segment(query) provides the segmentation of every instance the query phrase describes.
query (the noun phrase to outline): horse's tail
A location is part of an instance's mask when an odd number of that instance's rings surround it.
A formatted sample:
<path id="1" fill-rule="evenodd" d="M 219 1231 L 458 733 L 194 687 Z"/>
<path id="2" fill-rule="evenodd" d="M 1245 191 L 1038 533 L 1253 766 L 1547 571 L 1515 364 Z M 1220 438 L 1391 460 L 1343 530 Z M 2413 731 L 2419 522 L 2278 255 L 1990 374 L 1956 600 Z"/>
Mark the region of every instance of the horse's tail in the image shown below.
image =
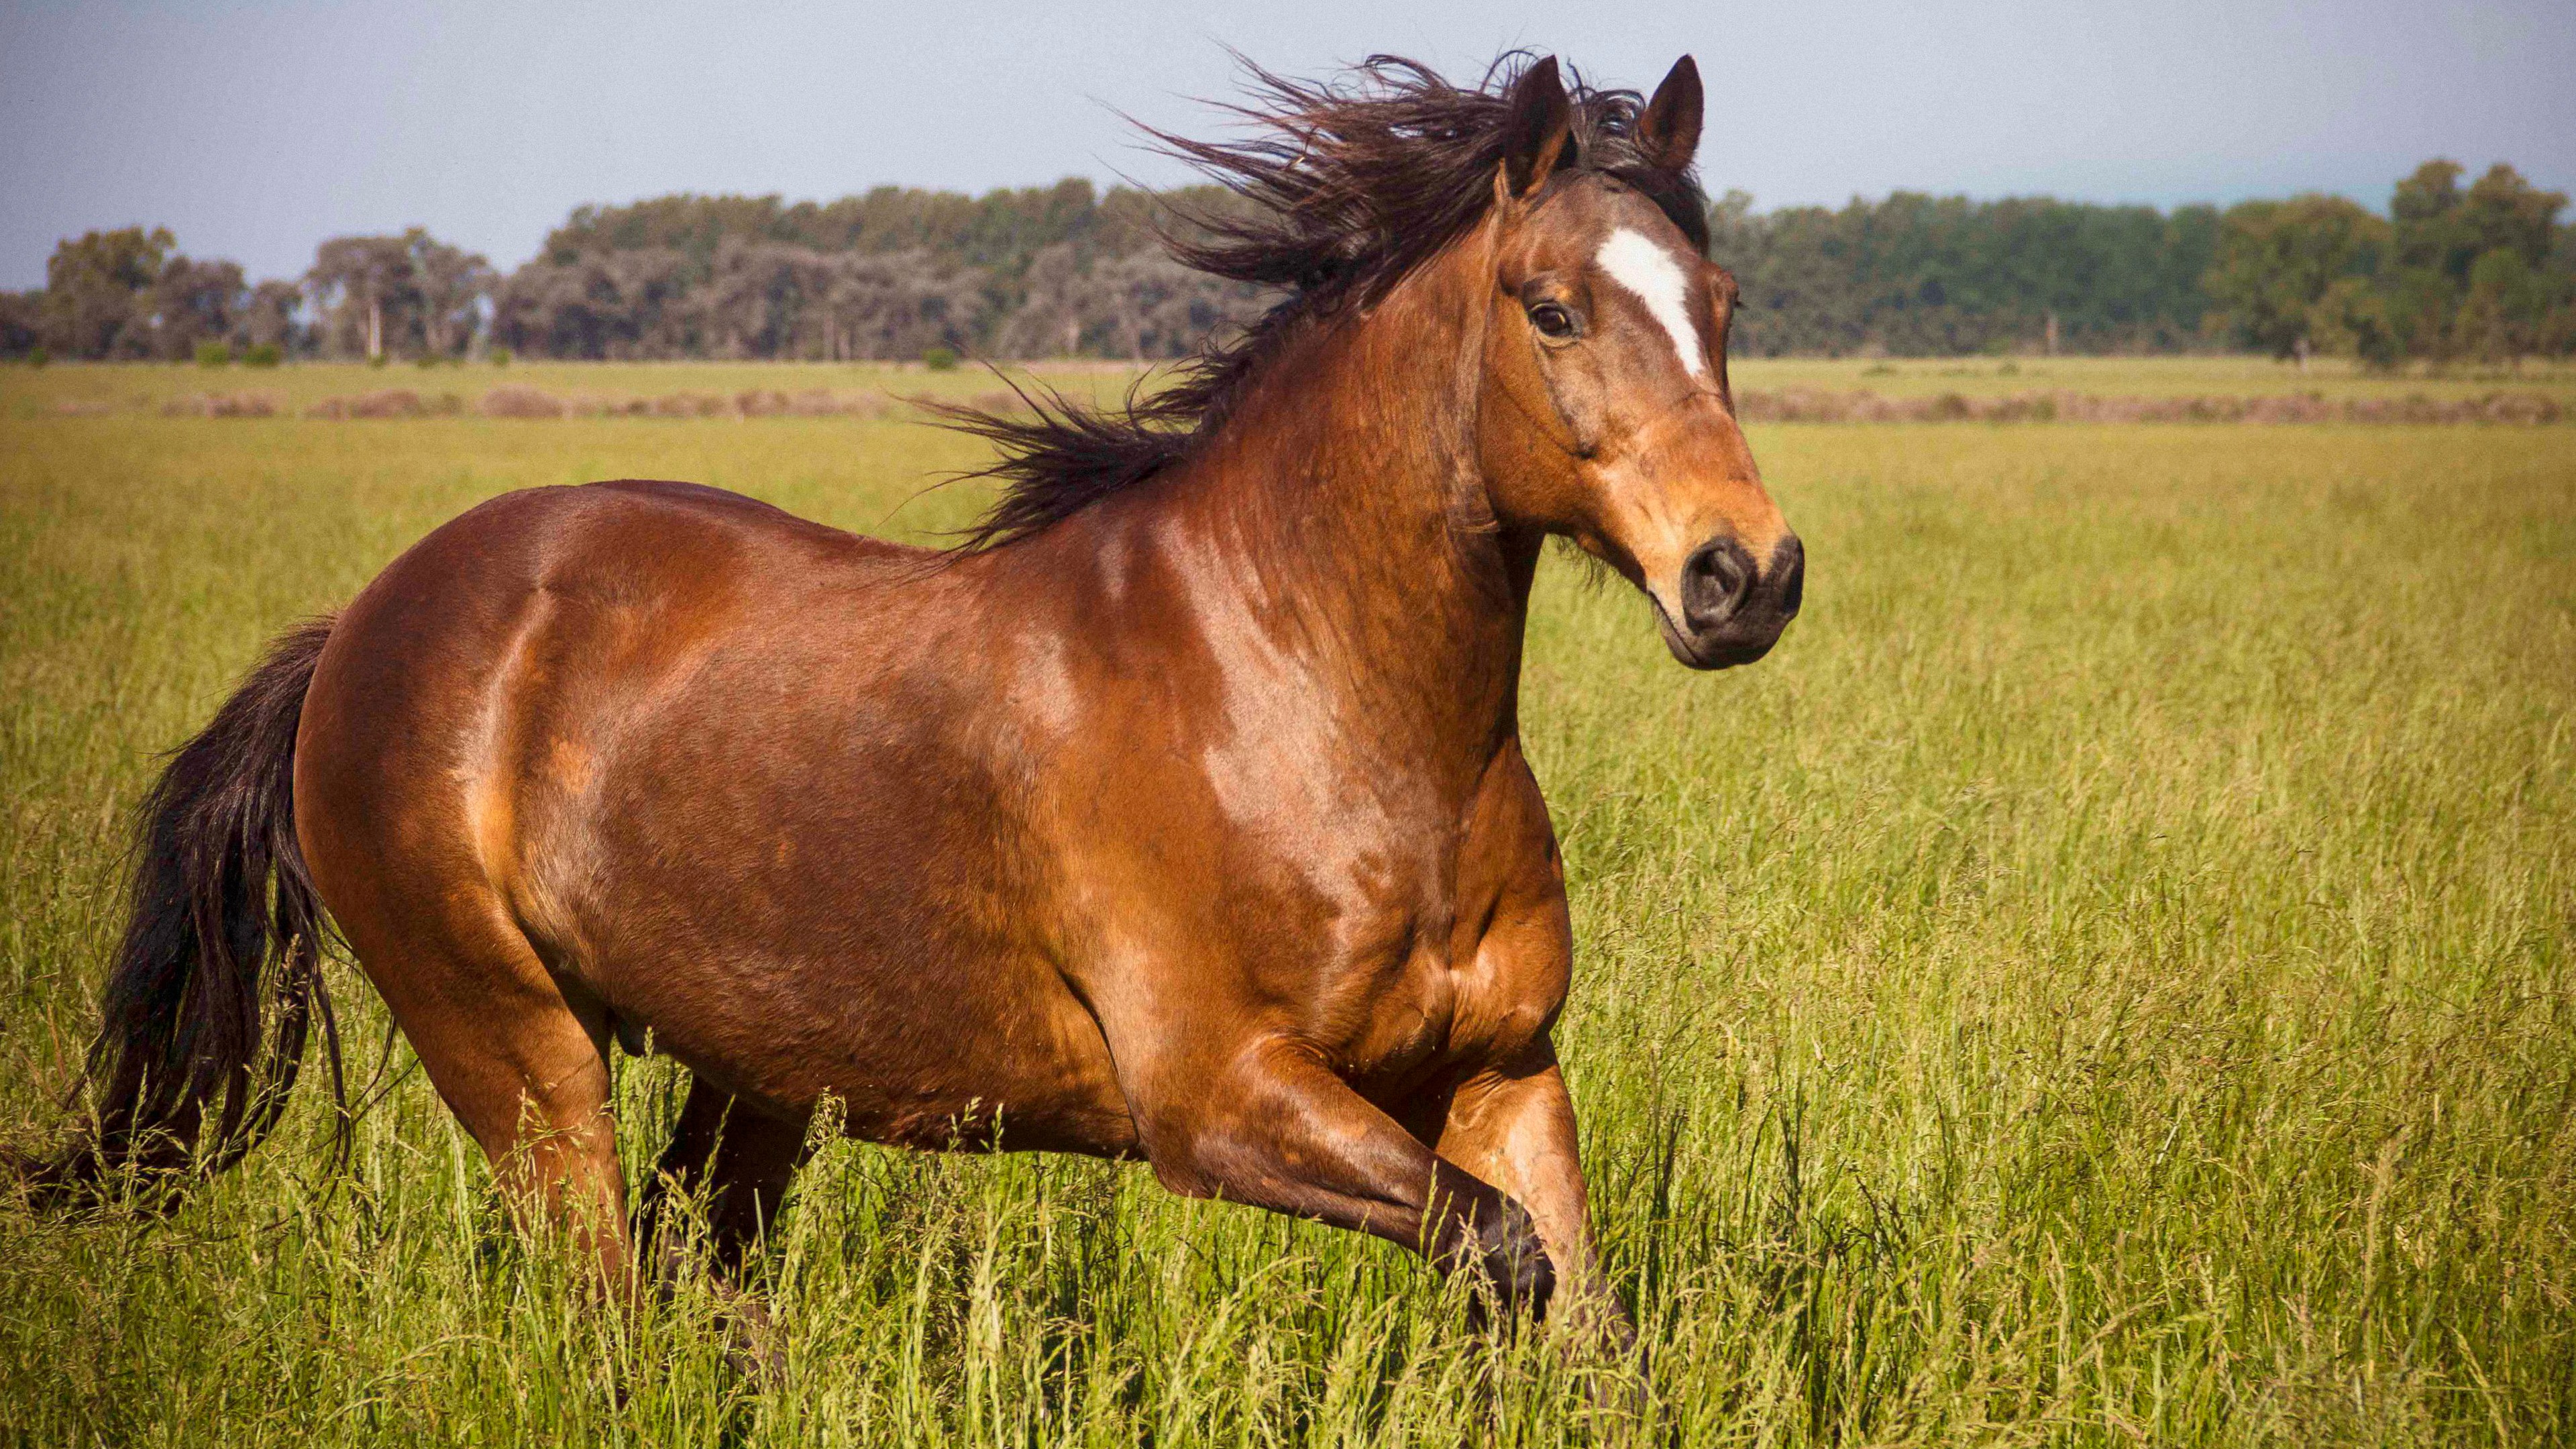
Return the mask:
<path id="1" fill-rule="evenodd" d="M 40 1203 L 74 1205 L 101 1197 L 111 1174 L 124 1174 L 157 1201 L 169 1203 L 187 1180 L 226 1169 L 274 1128 L 300 1069 L 309 1026 L 320 1015 L 337 1092 L 340 1087 L 340 1047 L 320 966 L 324 918 L 296 838 L 292 765 L 301 710 L 332 620 L 307 621 L 280 638 L 203 731 L 175 752 L 138 809 L 128 920 L 103 991 L 101 1026 L 75 1099 L 87 1098 L 88 1116 L 71 1143 L 19 1165 Z"/>

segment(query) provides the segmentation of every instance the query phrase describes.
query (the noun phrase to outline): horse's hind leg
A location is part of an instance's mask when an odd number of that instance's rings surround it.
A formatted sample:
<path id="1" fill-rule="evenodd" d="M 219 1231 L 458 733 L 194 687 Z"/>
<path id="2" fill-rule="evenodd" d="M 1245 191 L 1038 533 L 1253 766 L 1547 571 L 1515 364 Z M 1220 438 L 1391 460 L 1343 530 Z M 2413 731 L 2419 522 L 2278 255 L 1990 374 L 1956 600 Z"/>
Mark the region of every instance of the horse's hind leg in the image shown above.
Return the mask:
<path id="1" fill-rule="evenodd" d="M 343 915 L 343 930 L 443 1099 L 488 1156 L 503 1194 L 522 1228 L 562 1228 L 596 1262 L 602 1286 L 616 1295 L 632 1291 L 624 1187 L 615 1149 L 605 1018 L 596 1006 L 570 1000 L 527 941 L 494 905 L 490 914 L 443 912 L 440 919 L 407 921 L 358 909 Z"/>
<path id="2" fill-rule="evenodd" d="M 792 1177 L 804 1154 L 806 1123 L 764 1115 L 701 1079 L 693 1079 L 673 1136 L 651 1181 L 645 1185 L 637 1218 L 637 1237 L 644 1262 L 658 1265 L 668 1251 L 670 1193 L 704 1190 L 714 1266 L 729 1280 L 738 1276 L 745 1255 L 776 1217 Z"/>

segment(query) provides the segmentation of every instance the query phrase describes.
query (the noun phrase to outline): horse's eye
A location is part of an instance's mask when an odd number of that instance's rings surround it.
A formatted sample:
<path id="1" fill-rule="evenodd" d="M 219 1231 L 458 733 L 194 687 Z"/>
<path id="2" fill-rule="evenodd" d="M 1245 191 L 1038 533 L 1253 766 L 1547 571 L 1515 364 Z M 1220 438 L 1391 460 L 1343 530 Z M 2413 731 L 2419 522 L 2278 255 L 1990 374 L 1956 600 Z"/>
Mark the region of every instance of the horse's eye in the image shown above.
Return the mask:
<path id="1" fill-rule="evenodd" d="M 1528 314 L 1533 326 L 1544 336 L 1557 340 L 1569 339 L 1576 334 L 1577 324 L 1572 314 L 1561 305 L 1546 301 L 1530 308 Z"/>

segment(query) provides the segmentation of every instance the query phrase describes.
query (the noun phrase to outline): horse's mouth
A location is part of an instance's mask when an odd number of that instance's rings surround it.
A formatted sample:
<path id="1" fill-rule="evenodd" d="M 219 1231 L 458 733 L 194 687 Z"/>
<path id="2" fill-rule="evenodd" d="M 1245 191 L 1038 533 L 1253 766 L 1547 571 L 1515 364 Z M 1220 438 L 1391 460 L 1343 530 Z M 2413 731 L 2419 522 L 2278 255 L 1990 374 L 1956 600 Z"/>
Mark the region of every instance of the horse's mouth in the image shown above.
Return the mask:
<path id="1" fill-rule="evenodd" d="M 1767 655 L 1785 628 L 1786 620 L 1759 637 L 1728 637 L 1729 631 L 1722 629 L 1697 637 L 1679 628 L 1660 598 L 1647 591 L 1661 636 L 1675 660 L 1696 671 L 1715 671 L 1755 662 Z"/>

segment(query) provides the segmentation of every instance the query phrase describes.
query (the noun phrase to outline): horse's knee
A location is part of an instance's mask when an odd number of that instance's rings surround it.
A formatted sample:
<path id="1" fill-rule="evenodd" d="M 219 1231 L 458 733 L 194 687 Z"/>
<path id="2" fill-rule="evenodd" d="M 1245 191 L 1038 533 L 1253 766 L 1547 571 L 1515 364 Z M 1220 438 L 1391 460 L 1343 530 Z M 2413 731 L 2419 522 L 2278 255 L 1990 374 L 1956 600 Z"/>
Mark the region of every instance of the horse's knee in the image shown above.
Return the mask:
<path id="1" fill-rule="evenodd" d="M 1530 1213 L 1508 1195 L 1497 1193 L 1489 1204 L 1463 1205 L 1448 1219 L 1439 1254 L 1448 1269 L 1473 1273 L 1479 1286 L 1505 1315 L 1544 1318 L 1556 1284 L 1556 1273 Z"/>
<path id="2" fill-rule="evenodd" d="M 1148 1162 L 1158 1183 L 1166 1190 L 1178 1196 L 1196 1199 L 1211 1199 L 1222 1195 L 1221 1184 L 1193 1162 L 1176 1162 L 1161 1156 L 1151 1156 Z"/>
<path id="3" fill-rule="evenodd" d="M 1146 1159 L 1159 1184 L 1177 1196 L 1198 1199 L 1225 1197 L 1228 1180 L 1245 1154 L 1225 1123 L 1204 1117 L 1155 1121 L 1143 1134 Z"/>

